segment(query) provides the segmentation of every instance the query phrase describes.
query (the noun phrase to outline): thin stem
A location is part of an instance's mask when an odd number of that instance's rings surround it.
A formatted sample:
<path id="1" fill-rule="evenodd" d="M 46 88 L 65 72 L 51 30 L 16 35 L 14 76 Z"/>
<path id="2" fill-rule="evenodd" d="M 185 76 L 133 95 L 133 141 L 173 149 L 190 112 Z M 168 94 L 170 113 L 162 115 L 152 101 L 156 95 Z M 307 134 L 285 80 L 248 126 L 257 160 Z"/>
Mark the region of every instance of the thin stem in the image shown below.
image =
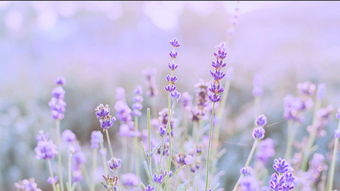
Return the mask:
<path id="1" fill-rule="evenodd" d="M 285 159 L 289 161 L 290 161 L 292 153 L 292 147 L 295 135 L 295 131 L 292 126 L 292 121 L 288 121 L 287 132 L 287 143 L 285 155 Z"/>
<path id="2" fill-rule="evenodd" d="M 169 135 L 169 144 L 170 156 L 168 158 L 168 170 L 169 172 L 171 168 L 172 152 L 172 143 L 171 126 L 171 120 L 172 116 L 171 105 L 171 96 L 169 92 L 168 97 L 168 115 L 167 128 L 167 132 Z"/>
<path id="3" fill-rule="evenodd" d="M 61 191 L 64 191 L 63 177 L 62 168 L 62 160 L 61 151 L 59 151 L 57 155 L 58 159 L 58 168 L 59 182 Z M 60 124 L 60 120 L 56 120 L 56 125 L 57 143 L 58 147 L 61 147 L 61 139 Z"/>
<path id="4" fill-rule="evenodd" d="M 312 129 L 310 133 L 309 139 L 307 143 L 307 145 L 305 151 L 303 155 L 302 170 L 304 171 L 306 170 L 309 156 L 311 154 L 311 150 L 313 146 L 314 142 L 316 138 L 317 132 L 317 128 L 315 126 L 317 122 L 317 112 L 319 109 L 321 105 L 321 103 L 319 99 L 316 99 L 316 103 L 315 105 L 313 118 Z"/>
<path id="5" fill-rule="evenodd" d="M 211 143 L 213 138 L 214 126 L 215 110 L 215 104 L 213 101 L 212 105 L 211 120 L 209 132 L 209 138 L 208 149 L 206 161 L 206 174 L 205 187 L 205 191 L 207 191 L 209 186 L 209 169 L 210 157 Z"/>
<path id="6" fill-rule="evenodd" d="M 256 139 L 253 144 L 251 150 L 249 154 L 246 162 L 244 166 L 244 168 L 247 168 L 248 167 L 255 152 L 257 145 L 259 141 L 259 140 Z M 242 173 L 239 177 L 239 178 L 236 183 L 233 189 L 233 191 L 236 191 L 238 187 L 243 176 L 243 175 Z"/>
<path id="7" fill-rule="evenodd" d="M 147 108 L 147 123 L 148 139 L 148 151 L 147 155 L 148 161 L 148 165 L 151 172 L 152 175 L 151 155 L 151 132 L 150 117 L 151 119 L 150 114 L 150 108 Z"/>
<path id="8" fill-rule="evenodd" d="M 47 160 L 48 164 L 49 172 L 52 179 L 54 179 L 53 171 L 52 168 L 51 161 L 49 160 Z M 56 191 L 56 188 L 54 180 L 52 184 L 53 191 Z"/>
<path id="9" fill-rule="evenodd" d="M 339 138 L 336 137 L 334 143 L 333 153 L 332 158 L 331 164 L 328 177 L 327 190 L 327 191 L 331 191 L 333 187 L 334 177 L 335 172 L 335 168 L 337 153 L 338 148 Z M 339 120 L 338 126 L 338 130 L 340 130 L 340 122 Z"/>
<path id="10" fill-rule="evenodd" d="M 135 161 L 136 174 L 139 178 L 140 171 L 139 173 L 139 155 L 138 142 L 138 138 L 136 135 L 135 140 L 135 153 L 136 157 L 134 161 Z M 135 117 L 134 119 L 136 131 L 138 131 L 138 117 Z"/>
<path id="11" fill-rule="evenodd" d="M 93 149 L 93 155 L 92 153 L 93 158 L 92 163 L 92 173 L 91 188 L 90 187 L 91 191 L 95 191 L 95 177 L 96 173 L 97 159 L 97 149 Z"/>
<path id="12" fill-rule="evenodd" d="M 72 170 L 71 172 L 72 166 L 72 155 L 70 152 L 68 159 L 68 191 L 71 191 L 72 189 Z"/>
<path id="13" fill-rule="evenodd" d="M 112 159 L 114 157 L 113 153 L 110 139 L 109 135 L 108 130 L 105 130 L 107 140 L 108 144 L 108 148 Z"/>
<path id="14" fill-rule="evenodd" d="M 101 141 L 100 145 L 101 149 L 100 147 L 101 152 L 102 153 L 100 153 L 102 157 L 101 156 L 102 160 L 103 166 L 105 174 L 106 175 L 108 175 L 108 165 L 107 167 L 108 164 L 106 162 L 106 157 L 104 156 L 107 156 L 103 153 L 105 153 L 105 149 L 103 144 Z"/>

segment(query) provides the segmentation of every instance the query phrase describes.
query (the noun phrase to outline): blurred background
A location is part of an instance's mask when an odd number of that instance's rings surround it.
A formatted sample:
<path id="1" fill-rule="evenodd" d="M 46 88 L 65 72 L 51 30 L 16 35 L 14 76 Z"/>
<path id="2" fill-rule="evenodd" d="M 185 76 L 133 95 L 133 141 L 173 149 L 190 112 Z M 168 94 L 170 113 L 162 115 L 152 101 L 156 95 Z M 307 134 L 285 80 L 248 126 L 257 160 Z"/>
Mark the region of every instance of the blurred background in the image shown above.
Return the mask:
<path id="1" fill-rule="evenodd" d="M 227 103 L 226 122 L 222 130 L 223 135 L 228 138 L 224 146 L 230 154 L 223 157 L 218 165 L 230 174 L 223 178 L 223 184 L 227 185 L 233 182 L 249 150 L 251 139 L 250 135 L 253 116 L 252 80 L 255 75 L 260 75 L 263 80 L 264 94 L 261 104 L 262 112 L 268 115 L 271 123 L 282 121 L 283 97 L 288 94 L 296 94 L 296 83 L 308 80 L 317 83 L 325 83 L 327 87 L 326 98 L 323 105 L 332 104 L 335 108 L 340 105 L 339 77 L 340 65 L 340 2 L 70 2 L 4 2 L 0 3 L 0 171 L 0 190 L 14 190 L 13 183 L 23 178 L 35 177 L 42 188 L 46 188 L 46 176 L 41 175 L 45 166 L 35 159 L 34 151 L 35 143 L 34 137 L 40 129 L 50 129 L 53 125 L 48 105 L 55 78 L 62 75 L 67 79 L 66 92 L 67 111 L 62 125 L 75 131 L 83 145 L 88 145 L 90 131 L 97 128 L 96 120 L 92 110 L 100 103 L 114 104 L 115 88 L 120 86 L 126 88 L 128 96 L 132 96 L 132 90 L 139 84 L 145 87 L 146 81 L 142 71 L 146 69 L 156 68 L 157 85 L 160 90 L 160 105 L 166 105 L 162 89 L 167 68 L 169 41 L 175 37 L 181 42 L 178 60 L 179 91 L 194 92 L 194 85 L 200 78 L 209 80 L 209 70 L 213 51 L 220 42 L 226 42 L 229 54 L 227 61 L 233 68 L 231 88 Z M 281 122 L 270 129 L 268 134 L 279 143 L 285 132 L 286 124 Z M 320 151 L 326 153 L 328 144 L 333 135 L 328 135 L 318 143 Z M 336 125 L 335 119 L 329 125 L 329 131 L 333 131 Z M 285 148 L 284 144 L 277 144 L 278 154 Z M 340 177 L 339 164 L 335 176 Z M 335 187 L 340 188 L 339 180 Z M 237 141 L 245 144 L 236 145 Z"/>

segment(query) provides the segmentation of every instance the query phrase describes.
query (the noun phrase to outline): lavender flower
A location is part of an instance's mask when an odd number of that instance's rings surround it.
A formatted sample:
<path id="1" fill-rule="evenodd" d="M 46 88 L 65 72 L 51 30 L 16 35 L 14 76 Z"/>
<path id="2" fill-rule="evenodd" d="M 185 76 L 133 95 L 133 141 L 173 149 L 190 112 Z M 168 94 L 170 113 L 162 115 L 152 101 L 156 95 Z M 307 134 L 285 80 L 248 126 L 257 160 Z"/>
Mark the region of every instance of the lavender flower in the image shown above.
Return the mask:
<path id="1" fill-rule="evenodd" d="M 276 159 L 275 158 L 273 167 L 276 172 L 272 174 L 270 181 L 270 186 L 271 190 L 276 191 L 288 191 L 294 189 L 295 185 L 295 178 L 292 174 L 291 172 L 292 170 L 287 162 L 283 159 Z"/>
<path id="2" fill-rule="evenodd" d="M 201 80 L 200 82 L 195 85 L 196 89 L 196 105 L 192 110 L 192 120 L 197 122 L 198 121 L 205 115 L 207 109 L 208 101 L 208 87 L 207 83 L 206 83 Z"/>
<path id="3" fill-rule="evenodd" d="M 252 135 L 254 139 L 259 140 L 263 139 L 265 135 L 265 129 L 262 127 L 256 127 L 258 128 L 254 128 L 253 133 Z"/>
<path id="4" fill-rule="evenodd" d="M 215 69 L 212 71 L 210 71 L 211 76 L 213 77 L 213 81 L 209 89 L 209 90 L 211 93 L 209 96 L 210 100 L 213 102 L 219 102 L 221 98 L 221 94 L 222 94 L 224 90 L 222 86 L 221 85 L 220 80 L 224 78 L 225 77 L 225 73 L 220 70 L 227 66 L 226 62 L 225 64 L 224 62 L 224 58 L 225 60 L 227 54 L 226 52 L 224 43 L 222 43 L 217 47 L 217 51 L 214 54 L 216 60 L 212 62 L 212 67 Z"/>
<path id="5" fill-rule="evenodd" d="M 316 87 L 315 84 L 312 83 L 307 81 L 308 82 L 299 83 L 297 86 L 297 87 L 301 94 L 305 95 L 306 96 L 310 96 L 314 95 L 315 91 L 316 91 Z"/>
<path id="6" fill-rule="evenodd" d="M 337 129 L 335 132 L 335 138 L 340 138 L 340 129 Z"/>
<path id="7" fill-rule="evenodd" d="M 168 122 L 168 117 L 169 119 L 168 112 L 167 108 L 165 108 L 159 112 L 159 116 L 158 119 L 160 123 L 159 130 L 161 136 L 164 136 L 167 132 L 166 133 L 166 129 Z M 173 130 L 174 121 L 172 120 L 170 122 L 171 136 L 173 135 L 172 128 Z"/>
<path id="8" fill-rule="evenodd" d="M 67 129 L 63 131 L 62 136 L 63 141 L 67 143 L 72 143 L 76 141 L 76 136 L 71 130 Z"/>
<path id="9" fill-rule="evenodd" d="M 270 158 L 274 156 L 275 154 L 275 145 L 273 140 L 269 138 L 265 139 L 259 143 L 256 155 L 257 160 L 258 160 L 264 164 L 266 164 Z"/>
<path id="10" fill-rule="evenodd" d="M 134 102 L 132 106 L 133 112 L 132 110 L 132 115 L 135 116 L 140 117 L 141 115 L 141 111 L 143 107 L 142 102 L 143 104 L 143 98 L 142 96 L 143 92 L 141 86 L 139 86 L 135 89 L 134 94 L 135 92 L 135 97 L 133 98 L 133 102 Z"/>
<path id="11" fill-rule="evenodd" d="M 38 159 L 42 159 L 46 160 L 51 159 L 55 157 L 57 153 L 57 149 L 55 144 L 50 140 L 45 139 L 47 140 L 42 140 L 38 141 L 37 146 L 35 149 L 36 155 L 36 156 Z"/>
<path id="12" fill-rule="evenodd" d="M 241 180 L 240 185 L 240 189 L 238 190 L 243 191 L 257 191 L 259 186 L 259 182 L 257 181 L 255 177 L 248 175 L 246 176 L 244 176 Z"/>
<path id="13" fill-rule="evenodd" d="M 150 185 L 147 185 L 144 191 L 154 191 L 154 187 Z"/>
<path id="14" fill-rule="evenodd" d="M 139 179 L 136 175 L 131 173 L 127 173 L 127 174 L 122 175 L 122 184 L 127 187 L 134 187 L 138 185 L 139 183 Z"/>
<path id="15" fill-rule="evenodd" d="M 110 110 L 108 105 L 106 103 L 105 107 L 103 104 L 100 104 L 95 110 L 97 118 L 98 118 L 101 128 L 103 128 L 105 130 L 109 129 L 113 124 L 116 119 L 111 115 L 110 114 Z"/>
<path id="16" fill-rule="evenodd" d="M 37 187 L 37 185 L 34 179 L 32 178 L 28 179 L 24 179 L 16 183 L 15 184 L 16 189 L 18 189 L 18 191 L 41 191 L 41 189 Z"/>
<path id="17" fill-rule="evenodd" d="M 339 119 L 340 119 L 340 109 L 339 107 L 336 114 L 336 118 Z"/>
<path id="18" fill-rule="evenodd" d="M 82 152 L 80 147 L 79 144 L 76 144 L 75 147 L 75 151 L 72 156 L 72 173 L 73 177 L 72 178 L 74 182 L 78 182 L 82 180 L 83 178 L 82 173 L 82 169 L 81 167 L 86 161 L 84 153 Z"/>
<path id="19" fill-rule="evenodd" d="M 60 76 L 56 79 L 55 84 L 61 86 L 65 85 L 66 81 L 64 77 L 62 76 Z"/>
<path id="20" fill-rule="evenodd" d="M 146 77 L 147 82 L 148 86 L 148 88 L 147 95 L 151 97 L 154 97 L 158 95 L 158 92 L 155 81 L 155 76 L 154 78 L 156 71 L 155 69 L 148 69 L 150 70 L 146 70 L 143 72 Z"/>
<path id="21" fill-rule="evenodd" d="M 265 115 L 263 114 L 262 114 L 258 116 L 255 121 L 256 126 L 260 127 L 264 127 L 267 123 L 267 119 Z"/>
<path id="22" fill-rule="evenodd" d="M 179 154 L 176 156 L 175 157 L 176 162 L 180 165 L 189 165 L 193 163 L 193 156 L 191 155 L 181 154 Z"/>
<path id="23" fill-rule="evenodd" d="M 192 101 L 192 97 L 188 92 L 184 92 L 182 95 L 182 99 L 181 100 L 183 108 L 188 111 L 191 109 Z"/>
<path id="24" fill-rule="evenodd" d="M 304 109 L 305 108 L 303 103 L 301 99 L 293 97 L 289 95 L 284 98 L 284 116 L 286 120 L 291 120 L 299 122 L 303 121 L 302 120 L 301 113 Z"/>
<path id="25" fill-rule="evenodd" d="M 55 177 L 49 177 L 47 181 L 49 184 L 56 184 L 58 181 L 58 176 L 53 176 Z"/>
<path id="26" fill-rule="evenodd" d="M 117 158 L 111 158 L 108 162 L 108 167 L 111 168 L 109 169 L 113 171 L 121 167 L 121 160 Z"/>
<path id="27" fill-rule="evenodd" d="M 91 136 L 91 148 L 95 149 L 99 148 L 99 146 L 103 141 L 103 134 L 99 131 L 92 131 Z"/>
<path id="28" fill-rule="evenodd" d="M 273 167 L 275 171 L 281 174 L 288 172 L 290 169 L 290 167 L 287 161 L 284 159 L 278 158 L 280 159 L 276 159 L 275 158 Z"/>
<path id="29" fill-rule="evenodd" d="M 52 97 L 48 104 L 49 104 L 52 114 L 53 119 L 58 120 L 60 120 L 64 118 L 64 114 L 66 105 L 65 100 L 64 102 L 65 91 L 62 86 L 63 84 L 64 86 L 65 81 L 60 78 L 58 78 L 56 82 L 56 84 L 59 86 L 52 90 Z"/>
<path id="30" fill-rule="evenodd" d="M 155 174 L 153 176 L 153 180 L 155 183 L 162 184 L 164 179 L 168 174 L 167 172 L 161 172 L 159 175 Z"/>
<path id="31" fill-rule="evenodd" d="M 169 69 L 171 70 L 171 74 L 168 74 L 166 77 L 167 82 L 168 80 L 168 85 L 165 86 L 165 90 L 169 92 L 171 96 L 172 97 L 177 99 L 180 97 L 180 93 L 176 90 L 176 86 L 177 76 L 175 75 L 175 71 L 178 67 L 178 65 L 174 62 L 177 57 L 178 53 L 176 49 L 180 46 L 177 40 L 175 39 L 171 41 L 170 42 L 170 43 L 173 48 L 173 50 L 169 53 L 171 60 L 168 65 Z"/>
<path id="32" fill-rule="evenodd" d="M 36 140 L 37 142 L 42 141 L 48 140 L 48 135 L 43 131 L 41 129 L 36 137 Z"/>
<path id="33" fill-rule="evenodd" d="M 317 88 L 317 94 L 316 94 L 318 99 L 323 99 L 325 96 L 326 89 L 326 85 L 324 83 L 320 83 Z"/>

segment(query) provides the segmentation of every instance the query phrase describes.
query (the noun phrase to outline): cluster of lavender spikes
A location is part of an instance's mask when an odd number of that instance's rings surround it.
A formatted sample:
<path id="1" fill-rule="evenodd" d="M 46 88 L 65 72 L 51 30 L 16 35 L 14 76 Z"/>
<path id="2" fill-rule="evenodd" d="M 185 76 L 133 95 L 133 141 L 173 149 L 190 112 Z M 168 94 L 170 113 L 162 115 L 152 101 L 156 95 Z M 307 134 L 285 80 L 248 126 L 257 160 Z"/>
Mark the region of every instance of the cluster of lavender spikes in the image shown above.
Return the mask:
<path id="1" fill-rule="evenodd" d="M 97 190 L 96 174 L 102 175 L 102 184 L 107 191 L 129 190 L 136 191 L 153 191 L 182 189 L 198 190 L 205 186 L 205 191 L 211 191 L 219 186 L 215 183 L 219 180 L 214 168 L 210 168 L 210 152 L 214 125 L 216 120 L 214 104 L 220 102 L 224 91 L 221 80 L 226 76 L 222 70 L 228 65 L 224 61 L 227 55 L 224 44 L 220 44 L 214 54 L 216 60 L 211 63 L 214 69 L 210 72 L 214 80 L 209 87 L 203 80 L 196 85 L 196 92 L 195 103 L 192 103 L 192 96 L 188 93 L 182 93 L 182 111 L 189 115 L 183 115 L 192 121 L 193 126 L 192 131 L 193 137 L 188 136 L 186 129 L 189 125 L 184 124 L 184 131 L 179 126 L 174 115 L 174 106 L 169 99 L 168 107 L 160 110 L 158 118 L 151 119 L 149 107 L 147 114 L 147 126 L 144 130 L 138 119 L 142 117 L 143 101 L 143 94 L 142 87 L 138 86 L 135 90 L 131 106 L 126 100 L 125 89 L 117 87 L 116 94 L 115 114 L 120 122 L 119 133 L 123 140 L 122 146 L 126 149 L 121 159 L 114 156 L 120 156 L 119 151 L 114 153 L 109 134 L 109 129 L 114 126 L 116 119 L 111 113 L 109 105 L 101 104 L 94 110 L 101 129 L 106 133 L 106 145 L 101 131 L 95 131 L 91 132 L 92 170 L 84 179 L 82 172 L 87 161 L 75 134 L 71 130 L 65 129 L 61 135 L 63 146 L 60 142 L 57 134 L 57 144 L 42 131 L 37 135 L 36 157 L 47 161 L 50 176 L 47 181 L 51 184 L 54 191 L 64 191 L 63 172 L 55 176 L 51 161 L 57 156 L 61 156 L 62 148 L 67 148 L 68 162 L 68 179 L 66 183 L 66 191 L 75 191 L 76 183 L 86 180 L 90 191 Z M 312 188 L 316 181 L 323 181 L 321 176 L 328 168 L 324 156 L 318 153 L 304 152 L 297 152 L 292 159 L 288 158 L 284 159 L 279 158 L 274 160 L 273 168 L 275 172 L 271 175 L 269 184 L 263 182 L 262 175 L 268 173 L 265 166 L 275 155 L 275 145 L 273 140 L 265 137 L 265 127 L 268 128 L 267 116 L 261 114 L 255 120 L 255 127 L 252 133 L 254 143 L 245 164 L 240 171 L 240 177 L 236 183 L 233 191 L 240 190 L 248 191 L 257 190 L 288 191 L 298 187 L 307 190 Z M 315 106 L 313 125 L 308 126 L 309 138 L 307 149 L 312 147 L 315 139 L 325 134 L 325 129 L 334 109 L 330 106 L 322 108 L 320 101 L 324 96 L 325 87 L 322 83 L 318 86 L 310 82 L 298 83 L 298 96 L 289 96 L 285 97 L 284 116 L 287 121 L 298 124 L 304 120 L 303 114 Z M 64 78 L 59 78 L 56 82 L 58 86 L 52 92 L 52 98 L 49 104 L 52 111 L 52 117 L 56 120 L 58 129 L 60 120 L 64 118 L 65 106 Z M 172 72 L 166 77 L 168 84 L 165 89 L 171 97 L 179 99 L 180 95 L 176 88 L 177 78 L 174 73 L 178 66 L 174 61 L 179 53 L 175 50 L 180 46 L 177 40 L 170 41 L 173 50 L 169 53 L 171 60 L 168 66 Z M 327 182 L 327 191 L 331 191 L 333 187 L 333 181 L 338 142 L 340 137 L 340 122 L 335 134 L 334 149 Z M 20 191 L 41 191 L 33 179 L 24 179 L 14 185 Z M 211 122 L 208 142 L 205 138 L 205 132 L 200 134 L 193 132 L 200 129 L 200 122 L 208 119 L 210 116 Z M 155 87 L 154 74 L 147 73 L 147 79 L 149 90 L 147 95 L 151 98 L 157 96 L 157 91 Z M 253 94 L 257 100 L 263 95 L 263 88 L 259 80 L 255 78 Z M 101 153 L 100 158 L 101 168 L 97 168 L 97 152 Z M 202 161 L 206 162 L 206 172 L 204 177 L 201 166 Z M 180 129 L 185 138 L 179 139 L 176 135 Z M 209 98 L 212 103 L 211 113 L 209 117 Z M 141 176 L 141 169 L 147 176 L 144 180 Z M 335 116 L 340 120 L 340 108 Z M 106 150 L 110 151 L 111 156 L 107 159 Z M 139 162 L 144 163 L 144 169 L 140 168 Z M 209 181 L 209 175 L 213 177 L 215 181 Z M 295 137 L 291 137 L 291 147 Z M 304 164 L 309 161 L 308 169 Z M 129 143 L 134 139 L 135 145 Z M 153 131 L 152 126 L 159 130 Z M 58 169 L 64 168 L 58 164 Z M 143 152 L 144 158 L 140 159 Z"/>

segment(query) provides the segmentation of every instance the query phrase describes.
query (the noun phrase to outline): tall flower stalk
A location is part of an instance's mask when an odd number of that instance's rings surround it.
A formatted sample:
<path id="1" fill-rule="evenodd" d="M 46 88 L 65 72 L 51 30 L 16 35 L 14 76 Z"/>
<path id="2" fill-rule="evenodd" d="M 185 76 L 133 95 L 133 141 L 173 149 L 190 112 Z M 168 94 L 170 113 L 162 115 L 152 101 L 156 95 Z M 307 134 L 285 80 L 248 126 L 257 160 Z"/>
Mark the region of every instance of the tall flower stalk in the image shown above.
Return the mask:
<path id="1" fill-rule="evenodd" d="M 56 123 L 56 132 L 57 144 L 59 148 L 61 145 L 61 140 L 60 121 L 64 118 L 65 106 L 66 108 L 66 103 L 64 100 L 65 94 L 65 90 L 63 89 L 63 85 L 65 85 L 65 79 L 62 77 L 58 77 L 56 81 L 55 82 L 57 86 L 57 87 L 53 89 L 52 93 L 52 97 L 50 101 L 49 100 L 49 105 L 52 113 L 52 117 L 55 121 Z M 63 177 L 62 160 L 61 152 L 58 152 L 58 167 L 59 183 L 61 191 L 64 191 Z"/>
<path id="2" fill-rule="evenodd" d="M 222 96 L 221 95 L 224 91 L 224 89 L 221 84 L 221 80 L 225 77 L 225 73 L 222 70 L 227 64 L 223 62 L 227 55 L 227 53 L 225 49 L 225 45 L 226 44 L 222 43 L 217 47 L 217 49 L 214 53 L 215 61 L 212 61 L 212 65 L 213 69 L 210 73 L 213 78 L 211 85 L 209 89 L 210 93 L 209 98 L 211 100 L 212 104 L 211 119 L 209 133 L 209 140 L 206 161 L 205 191 L 207 191 L 209 186 L 209 174 L 210 166 L 209 168 L 210 162 L 210 156 L 211 144 L 213 141 L 213 136 L 215 120 L 215 103 L 219 102 Z"/>
<path id="3" fill-rule="evenodd" d="M 340 108 L 339 108 L 336 116 L 339 121 L 338 123 L 338 127 L 336 131 L 335 132 L 335 136 L 333 152 L 332 157 L 331 163 L 328 176 L 327 189 L 327 191 L 331 191 L 333 188 L 333 184 L 335 171 L 335 167 L 337 155 L 338 146 L 339 142 L 340 134 Z"/>

